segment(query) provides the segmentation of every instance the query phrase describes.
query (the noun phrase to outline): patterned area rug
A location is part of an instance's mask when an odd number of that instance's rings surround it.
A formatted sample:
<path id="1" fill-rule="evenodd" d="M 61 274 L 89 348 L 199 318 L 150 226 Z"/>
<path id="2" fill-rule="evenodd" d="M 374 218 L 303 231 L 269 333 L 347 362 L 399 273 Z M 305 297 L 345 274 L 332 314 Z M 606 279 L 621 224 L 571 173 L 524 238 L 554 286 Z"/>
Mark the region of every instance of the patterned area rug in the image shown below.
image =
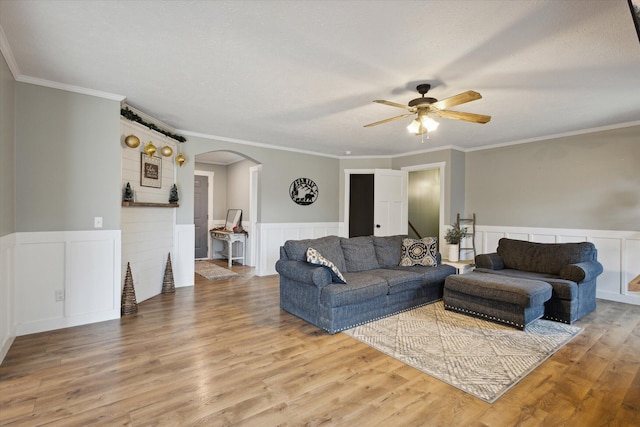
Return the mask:
<path id="1" fill-rule="evenodd" d="M 209 261 L 205 260 L 195 261 L 195 273 L 200 275 L 204 277 L 209 280 L 218 280 L 227 279 L 240 276 L 241 275 L 228 269 L 217 265 Z"/>
<path id="2" fill-rule="evenodd" d="M 494 402 L 510 388 L 581 332 L 583 328 L 541 319 L 530 323 L 524 331 L 503 325 L 445 310 L 441 301 L 343 331 L 348 335 L 425 373 L 490 403 Z"/>

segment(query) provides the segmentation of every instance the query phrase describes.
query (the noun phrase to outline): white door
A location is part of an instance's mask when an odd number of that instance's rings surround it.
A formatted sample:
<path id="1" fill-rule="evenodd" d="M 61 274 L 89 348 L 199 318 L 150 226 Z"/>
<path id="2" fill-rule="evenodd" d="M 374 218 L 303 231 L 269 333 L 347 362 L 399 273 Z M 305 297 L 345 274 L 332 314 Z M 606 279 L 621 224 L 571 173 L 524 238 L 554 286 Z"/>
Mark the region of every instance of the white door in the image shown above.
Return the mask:
<path id="1" fill-rule="evenodd" d="M 407 193 L 408 183 L 408 175 L 407 171 L 397 170 L 375 169 L 374 174 L 374 235 L 379 236 L 386 236 L 402 234 L 407 234 L 408 230 L 408 197 Z"/>

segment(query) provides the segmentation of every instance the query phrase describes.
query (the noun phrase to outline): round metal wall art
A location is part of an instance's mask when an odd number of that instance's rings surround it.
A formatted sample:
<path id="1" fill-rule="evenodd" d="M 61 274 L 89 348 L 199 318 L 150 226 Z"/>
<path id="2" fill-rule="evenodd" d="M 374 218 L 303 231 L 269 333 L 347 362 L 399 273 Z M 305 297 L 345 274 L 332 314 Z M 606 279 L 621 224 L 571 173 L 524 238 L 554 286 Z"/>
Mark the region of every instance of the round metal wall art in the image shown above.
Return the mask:
<path id="1" fill-rule="evenodd" d="M 291 198 L 296 204 L 305 206 L 314 203 L 318 197 L 318 186 L 314 181 L 308 178 L 297 178 L 290 184 L 289 194 Z"/>

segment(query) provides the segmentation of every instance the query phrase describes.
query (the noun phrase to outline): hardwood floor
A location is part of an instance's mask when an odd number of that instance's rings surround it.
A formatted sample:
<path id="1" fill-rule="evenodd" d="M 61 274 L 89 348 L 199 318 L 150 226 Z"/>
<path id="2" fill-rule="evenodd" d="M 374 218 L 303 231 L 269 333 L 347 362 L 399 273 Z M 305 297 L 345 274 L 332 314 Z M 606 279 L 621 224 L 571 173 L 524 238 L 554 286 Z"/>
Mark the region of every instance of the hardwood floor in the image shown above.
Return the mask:
<path id="1" fill-rule="evenodd" d="M 292 426 L 306 425 L 427 426 L 640 426 L 640 307 L 600 300 L 597 310 L 576 323 L 586 330 L 493 404 L 488 404 L 370 348 L 344 334 L 328 334 L 279 309 L 278 276 L 254 277 L 250 268 L 234 265 L 233 270 L 245 276 L 213 282 L 196 275 L 196 286 L 176 289 L 176 294 L 160 295 L 139 304 L 139 314 L 112 321 L 17 337 L 0 368 L 0 424 L 20 426 L 156 425 L 179 426 L 191 425 Z"/>

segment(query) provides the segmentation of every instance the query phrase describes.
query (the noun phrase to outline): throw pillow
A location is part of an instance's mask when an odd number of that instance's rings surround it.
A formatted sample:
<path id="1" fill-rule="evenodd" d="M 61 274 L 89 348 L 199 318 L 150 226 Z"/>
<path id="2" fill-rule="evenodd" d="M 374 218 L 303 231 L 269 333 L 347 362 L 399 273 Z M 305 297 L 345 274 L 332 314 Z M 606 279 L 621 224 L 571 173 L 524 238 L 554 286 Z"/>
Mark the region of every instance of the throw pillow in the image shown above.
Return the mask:
<path id="1" fill-rule="evenodd" d="M 367 270 L 372 270 L 380 268 L 376 256 L 375 250 L 371 236 L 359 236 L 361 237 L 341 238 L 341 245 L 345 260 L 347 272 L 357 272 Z"/>
<path id="2" fill-rule="evenodd" d="M 437 252 L 437 238 L 431 237 L 427 237 L 422 239 L 415 239 L 407 238 L 403 239 L 401 255 L 400 266 L 411 266 L 415 265 L 432 266 L 437 266 L 437 262 L 436 258 Z"/>
<path id="3" fill-rule="evenodd" d="M 343 276 L 339 269 L 336 267 L 334 263 L 330 261 L 325 258 L 316 250 L 310 247 L 306 250 L 306 256 L 307 262 L 311 263 L 311 264 L 324 266 L 329 268 L 332 276 L 332 280 L 335 282 L 346 284 L 346 281 Z"/>

